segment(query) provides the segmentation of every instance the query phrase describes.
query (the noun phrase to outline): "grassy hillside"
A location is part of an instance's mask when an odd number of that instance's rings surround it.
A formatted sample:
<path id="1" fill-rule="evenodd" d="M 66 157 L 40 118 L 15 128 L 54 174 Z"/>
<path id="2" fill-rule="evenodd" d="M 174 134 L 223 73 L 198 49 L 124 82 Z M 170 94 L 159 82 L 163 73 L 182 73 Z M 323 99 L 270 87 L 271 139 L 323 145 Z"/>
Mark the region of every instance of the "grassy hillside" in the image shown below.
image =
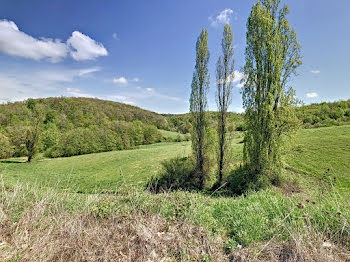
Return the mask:
<path id="1" fill-rule="evenodd" d="M 296 137 L 297 147 L 286 157 L 289 167 L 286 174 L 290 176 L 289 182 L 283 188 L 271 188 L 237 197 L 227 197 L 211 193 L 183 192 L 152 194 L 142 189 L 148 178 L 159 170 L 161 161 L 177 156 L 187 155 L 190 151 L 190 142 L 157 144 L 144 146 L 134 150 L 101 153 L 67 158 L 37 160 L 31 164 L 19 163 L 20 159 L 0 163 L 0 171 L 4 185 L 0 190 L 2 216 L 0 234 L 3 242 L 0 257 L 4 256 L 24 260 L 28 258 L 40 259 L 43 253 L 53 260 L 58 257 L 68 260 L 78 260 L 97 259 L 99 255 L 113 259 L 128 254 L 130 258 L 137 251 L 141 260 L 167 257 L 172 261 L 230 261 L 234 258 L 249 261 L 277 261 L 289 259 L 311 261 L 345 261 L 349 256 L 350 216 L 349 193 L 350 126 L 301 130 Z M 323 178 L 324 170 L 330 168 L 326 163 L 331 163 L 331 175 L 338 177 L 334 189 L 331 185 L 324 190 L 318 178 Z M 241 161 L 242 137 L 233 141 L 233 155 L 236 161 Z M 118 194 L 91 194 L 96 188 L 98 192 L 118 191 Z M 299 184 L 289 184 L 293 177 L 298 178 Z"/>
<path id="2" fill-rule="evenodd" d="M 7 185 L 13 185 L 19 182 L 38 184 L 45 186 L 59 188 L 73 192 L 110 192 L 135 186 L 142 189 L 147 180 L 158 172 L 162 161 L 178 156 L 183 156 L 188 154 L 190 149 L 188 141 L 180 143 L 160 143 L 141 147 L 134 150 L 129 150 L 117 151 L 54 159 L 43 159 L 29 164 L 20 159 L 14 159 L 6 160 L 0 163 L 0 173 Z"/>
<path id="3" fill-rule="evenodd" d="M 293 170 L 298 173 L 317 177 L 328 182 L 331 180 L 335 185 L 335 187 L 350 198 L 350 126 L 335 126 L 324 128 L 303 130 L 299 131 L 296 141 L 296 146 L 292 153 L 287 157 L 287 162 L 292 169 Z"/>
<path id="4" fill-rule="evenodd" d="M 74 191 L 91 192 L 95 190 L 102 191 L 112 191 L 121 186 L 138 185 L 141 189 L 150 177 L 158 172 L 161 161 L 178 156 L 184 156 L 190 153 L 190 142 L 183 142 L 179 143 L 161 143 L 145 146 L 132 150 L 118 151 L 55 159 L 41 159 L 31 164 L 23 163 L 24 159 L 14 159 L 6 160 L 0 163 L 0 173 L 6 183 L 14 185 L 17 181 L 33 183 L 39 182 L 45 185 L 62 187 Z M 336 177 L 335 187 L 345 195 L 350 196 L 350 176 L 348 172 L 350 168 L 350 126 L 338 126 L 325 128 L 300 130 L 296 137 L 294 149 L 285 157 L 289 168 L 296 173 L 306 175 L 311 178 L 315 177 L 324 179 L 328 169 L 327 177 Z M 242 161 L 242 138 L 237 138 L 232 141 L 232 156 L 235 163 Z M 175 136 L 174 132 L 170 134 Z"/>

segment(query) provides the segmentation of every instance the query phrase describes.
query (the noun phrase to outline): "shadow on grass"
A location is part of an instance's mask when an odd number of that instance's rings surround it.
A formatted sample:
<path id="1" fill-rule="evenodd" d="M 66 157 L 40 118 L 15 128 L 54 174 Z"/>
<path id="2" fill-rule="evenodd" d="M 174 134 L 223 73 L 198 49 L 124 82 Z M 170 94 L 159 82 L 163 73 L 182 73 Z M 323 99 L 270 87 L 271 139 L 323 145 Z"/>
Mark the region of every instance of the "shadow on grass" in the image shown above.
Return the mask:
<path id="1" fill-rule="evenodd" d="M 256 190 L 263 188 L 262 184 L 257 175 L 252 175 L 243 167 L 238 167 L 230 172 L 224 181 L 220 184 L 215 184 L 210 188 L 201 190 L 195 185 L 198 185 L 198 177 L 196 173 L 192 162 L 189 158 L 185 157 L 183 158 L 176 158 L 162 162 L 163 170 L 156 176 L 151 178 L 148 182 L 145 189 L 153 193 L 168 193 L 172 191 L 183 191 L 200 193 L 207 196 L 214 197 L 232 197 L 244 195 L 247 191 Z"/>
<path id="2" fill-rule="evenodd" d="M 12 163 L 19 164 L 27 163 L 27 161 L 22 159 L 17 159 L 19 160 L 0 160 L 0 163 L 4 163 L 9 164 L 9 163 L 14 164 Z"/>

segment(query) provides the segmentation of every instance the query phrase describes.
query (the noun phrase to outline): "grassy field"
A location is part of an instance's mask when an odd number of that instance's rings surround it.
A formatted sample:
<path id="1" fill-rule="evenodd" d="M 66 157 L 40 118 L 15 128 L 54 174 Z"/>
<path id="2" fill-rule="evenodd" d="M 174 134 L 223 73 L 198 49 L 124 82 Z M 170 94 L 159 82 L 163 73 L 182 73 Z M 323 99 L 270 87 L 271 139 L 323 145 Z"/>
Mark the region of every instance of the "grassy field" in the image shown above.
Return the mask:
<path id="1" fill-rule="evenodd" d="M 336 126 L 324 128 L 299 130 L 296 141 L 296 147 L 287 158 L 287 162 L 292 169 L 296 173 L 314 176 L 327 180 L 331 179 L 335 186 L 341 193 L 347 197 L 350 197 L 350 126 Z M 337 179 L 334 181 L 334 177 Z"/>
<path id="2" fill-rule="evenodd" d="M 124 187 L 135 186 L 142 188 L 150 177 L 158 172 L 162 161 L 178 156 L 184 156 L 190 154 L 190 142 L 182 142 L 178 143 L 161 143 L 139 147 L 138 149 L 85 155 L 67 158 L 49 159 L 40 159 L 30 164 L 25 163 L 20 159 L 11 159 L 0 163 L 0 173 L 7 185 L 13 185 L 18 182 L 35 183 L 65 189 L 74 192 L 99 192 L 119 190 Z M 350 185 L 350 126 L 338 126 L 324 128 L 300 130 L 296 136 L 295 147 L 286 158 L 287 164 L 295 173 L 322 178 L 327 170 L 330 169 L 327 176 L 332 178 L 336 177 L 335 187 L 343 194 L 349 197 Z M 231 150 L 233 161 L 237 163 L 242 160 L 242 138 L 234 138 Z M 175 132 L 169 132 L 171 136 L 175 137 Z"/>
<path id="3" fill-rule="evenodd" d="M 0 173 L 4 180 L 6 185 L 13 185 L 18 182 L 40 184 L 44 186 L 59 188 L 75 192 L 83 192 L 87 193 L 98 192 L 110 192 L 120 190 L 125 187 L 142 187 L 151 176 L 156 174 L 159 170 L 161 162 L 170 158 L 187 155 L 190 150 L 189 142 L 183 142 L 177 143 L 173 143 L 161 143 L 145 146 L 141 146 L 137 149 L 131 150 L 117 151 L 54 159 L 42 159 L 29 164 L 24 162 L 20 159 L 13 159 L 0 163 Z"/>
<path id="4" fill-rule="evenodd" d="M 0 217 L 3 228 L 0 232 L 0 240 L 7 238 L 3 254 L 19 260 L 34 257 L 40 261 L 40 245 L 51 247 L 45 252 L 55 259 L 63 257 L 68 260 L 98 259 L 101 251 L 105 257 L 115 254 L 135 254 L 135 248 L 142 253 L 136 261 L 152 260 L 152 250 L 162 258 L 170 257 L 171 261 L 232 261 L 232 257 L 246 261 L 279 261 L 284 256 L 299 262 L 302 257 L 306 261 L 345 261 L 350 254 L 350 226 L 349 192 L 350 126 L 300 130 L 296 137 L 296 147 L 288 154 L 286 174 L 298 179 L 299 183 L 290 188 L 271 188 L 237 197 L 228 197 L 197 192 L 178 192 L 153 194 L 144 190 L 144 186 L 149 177 L 157 173 L 163 160 L 190 154 L 190 142 L 162 143 L 145 146 L 133 150 L 112 152 L 57 159 L 38 159 L 31 164 L 21 163 L 21 158 L 0 162 L 0 170 L 5 186 L 0 189 L 0 209 L 5 215 Z M 315 193 L 320 184 L 318 178 L 324 178 L 324 172 L 330 167 L 329 177 L 337 177 L 334 187 L 330 186 L 323 194 Z M 236 163 L 242 160 L 242 138 L 234 138 L 232 142 L 232 155 Z M 117 191 L 121 194 L 89 194 Z M 153 239 L 165 244 L 158 249 Z M 23 230 L 28 230 L 29 237 L 23 237 Z M 111 240 L 111 235 L 121 237 Z M 34 213 L 36 219 L 30 219 Z M 116 246 L 109 243 L 121 243 Z M 79 249 L 74 248 L 79 242 Z"/>
<path id="5" fill-rule="evenodd" d="M 186 140 L 186 135 L 181 133 L 165 130 L 161 130 L 163 129 L 159 130 L 161 134 L 164 138 L 171 140 L 169 141 L 174 141 L 178 139 L 185 140 Z"/>

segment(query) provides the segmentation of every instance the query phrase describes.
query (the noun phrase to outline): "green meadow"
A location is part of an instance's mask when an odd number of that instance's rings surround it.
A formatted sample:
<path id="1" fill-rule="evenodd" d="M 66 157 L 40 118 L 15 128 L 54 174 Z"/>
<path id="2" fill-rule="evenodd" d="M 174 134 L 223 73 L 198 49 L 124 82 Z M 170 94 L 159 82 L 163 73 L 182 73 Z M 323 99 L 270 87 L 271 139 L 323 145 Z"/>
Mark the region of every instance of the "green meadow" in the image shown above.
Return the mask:
<path id="1" fill-rule="evenodd" d="M 147 191 L 145 186 L 150 177 L 159 173 L 163 160 L 189 155 L 191 151 L 190 142 L 166 142 L 142 146 L 132 150 L 117 151 L 54 159 L 40 157 L 28 165 L 22 158 L 3 160 L 0 164 L 0 171 L 3 185 L 0 196 L 3 210 L 7 215 L 6 225 L 14 223 L 20 232 L 28 229 L 28 215 L 33 214 L 40 223 L 30 222 L 33 234 L 30 238 L 22 238 L 14 234 L 11 241 L 19 247 L 14 248 L 9 244 L 3 249 L 4 253 L 21 260 L 23 254 L 39 255 L 31 249 L 21 248 L 20 246 L 34 246 L 42 242 L 40 234 L 45 235 L 45 241 L 54 241 L 47 237 L 59 235 L 57 245 L 49 252 L 60 256 L 76 245 L 74 231 L 67 233 L 57 233 L 70 223 L 83 216 L 91 217 L 90 223 L 98 223 L 93 227 L 101 245 L 108 245 L 108 235 L 101 237 L 102 232 L 110 231 L 117 235 L 125 234 L 124 230 L 131 227 L 142 228 L 155 219 L 166 226 L 159 230 L 168 230 L 179 227 L 176 223 L 190 227 L 198 227 L 195 232 L 204 232 L 202 236 L 191 235 L 188 243 L 177 243 L 176 251 L 187 250 L 184 254 L 167 251 L 169 256 L 174 260 L 197 261 L 209 256 L 214 261 L 230 261 L 230 255 L 239 257 L 246 252 L 247 261 L 263 259 L 267 261 L 282 254 L 285 245 L 302 245 L 293 251 L 295 246 L 289 252 L 295 252 L 311 259 L 330 259 L 329 255 L 334 255 L 342 261 L 348 256 L 350 212 L 349 207 L 350 126 L 341 126 L 302 130 L 297 133 L 294 147 L 286 156 L 285 183 L 280 187 L 273 187 L 244 195 L 235 197 L 222 195 L 218 192 L 190 192 L 182 191 L 154 194 Z M 232 156 L 237 164 L 242 160 L 242 137 L 237 137 L 232 140 Z M 106 222 L 121 217 L 141 224 L 128 224 L 116 230 L 115 225 L 102 229 Z M 194 257 L 189 256 L 196 245 L 212 245 L 204 255 L 197 251 L 193 251 Z M 90 243 L 85 233 L 79 236 L 82 246 Z M 323 246 L 325 241 L 338 244 L 327 251 Z M 178 240 L 186 239 L 187 235 L 180 232 Z M 163 234 L 156 231 L 152 237 L 156 238 Z M 140 238 L 149 239 L 148 231 Z M 129 247 L 130 241 L 119 240 Z M 82 233 L 90 229 L 84 227 Z M 208 242 L 202 243 L 204 237 Z"/>
<path id="2" fill-rule="evenodd" d="M 186 156 L 191 152 L 189 140 L 184 142 L 166 142 L 141 146 L 132 150 L 115 151 L 62 158 L 52 159 L 42 157 L 30 164 L 26 163 L 24 159 L 18 158 L 3 160 L 0 164 L 0 173 L 4 182 L 8 187 L 17 183 L 33 183 L 48 187 L 63 189 L 72 192 L 82 192 L 86 193 L 101 192 L 114 192 L 126 188 L 134 187 L 142 189 L 150 177 L 156 175 L 160 170 L 162 161 L 176 157 Z M 305 181 L 313 181 L 317 178 L 328 179 L 332 178 L 335 188 L 345 196 L 349 197 L 350 187 L 350 126 L 336 126 L 321 128 L 300 130 L 296 136 L 294 147 L 285 158 L 287 165 L 287 173 L 293 175 L 302 175 Z M 232 148 L 231 152 L 234 162 L 239 163 L 242 159 L 243 138 L 234 138 L 232 142 Z M 174 137 L 176 132 L 167 132 Z"/>

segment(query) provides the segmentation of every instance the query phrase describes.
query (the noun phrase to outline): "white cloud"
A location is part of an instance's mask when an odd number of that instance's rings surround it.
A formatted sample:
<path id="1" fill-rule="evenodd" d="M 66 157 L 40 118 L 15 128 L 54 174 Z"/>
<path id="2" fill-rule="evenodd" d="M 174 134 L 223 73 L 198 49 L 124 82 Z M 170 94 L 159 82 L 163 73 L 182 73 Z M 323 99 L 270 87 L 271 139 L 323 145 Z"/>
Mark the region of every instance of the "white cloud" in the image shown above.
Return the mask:
<path id="1" fill-rule="evenodd" d="M 54 39 L 45 38 L 37 39 L 22 32 L 19 29 L 15 23 L 11 21 L 5 20 L 0 20 L 0 52 L 13 56 L 17 56 L 37 60 L 43 59 L 47 59 L 53 62 L 57 62 L 66 57 L 69 50 L 66 44 L 57 39 L 53 40 Z"/>
<path id="2" fill-rule="evenodd" d="M 99 67 L 92 67 L 94 68 L 90 68 L 82 69 L 78 70 L 78 75 L 81 76 L 87 75 L 95 72 L 101 71 L 101 68 Z"/>
<path id="3" fill-rule="evenodd" d="M 139 82 L 140 80 L 140 79 L 136 77 L 137 78 L 133 78 L 132 81 L 135 82 Z"/>
<path id="4" fill-rule="evenodd" d="M 113 79 L 113 83 L 120 84 L 127 84 L 128 82 L 128 81 L 125 77 L 121 77 L 119 78 L 115 78 Z"/>
<path id="5" fill-rule="evenodd" d="M 118 36 L 117 33 L 113 33 L 112 36 L 114 39 L 118 40 Z"/>
<path id="6" fill-rule="evenodd" d="M 146 88 L 146 91 L 149 92 L 153 92 L 154 90 L 154 88 Z"/>
<path id="7" fill-rule="evenodd" d="M 70 53 L 73 58 L 74 59 L 78 61 L 85 60 L 91 60 L 96 58 L 100 56 L 107 56 L 108 54 L 107 50 L 106 50 L 102 44 L 97 42 L 89 37 L 90 36 L 85 35 L 78 31 L 74 31 L 71 36 L 67 41 L 67 45 L 76 50 L 71 50 Z"/>
<path id="8" fill-rule="evenodd" d="M 320 74 L 320 70 L 311 70 L 310 72 L 314 74 Z"/>
<path id="9" fill-rule="evenodd" d="M 33 77 L 34 76 L 42 81 L 55 82 L 71 82 L 76 78 L 80 78 L 90 76 L 92 73 L 100 71 L 102 69 L 99 67 L 94 67 L 90 68 L 86 68 L 74 70 L 72 69 L 65 69 L 47 70 L 43 70 L 33 73 Z"/>
<path id="10" fill-rule="evenodd" d="M 311 92 L 313 93 L 308 93 L 307 92 L 306 97 L 310 98 L 314 98 L 318 97 L 318 94 L 315 92 Z"/>
<path id="11" fill-rule="evenodd" d="M 216 27 L 221 24 L 229 24 L 231 19 L 232 15 L 234 15 L 234 19 L 237 20 L 237 14 L 231 9 L 227 8 L 222 11 L 214 18 L 210 16 L 209 19 L 210 23 L 211 21 L 211 26 Z"/>
<path id="12" fill-rule="evenodd" d="M 74 60 L 89 60 L 94 59 L 100 56 L 105 56 L 109 54 L 102 44 L 95 41 L 88 36 L 76 31 L 73 32 L 71 37 L 67 41 L 66 43 L 61 42 L 61 40 L 41 37 L 40 39 L 35 38 L 21 31 L 13 21 L 4 20 L 0 20 L 0 52 L 13 56 L 17 56 L 36 60 L 47 59 L 52 62 L 57 62 L 66 57 L 69 52 Z"/>

